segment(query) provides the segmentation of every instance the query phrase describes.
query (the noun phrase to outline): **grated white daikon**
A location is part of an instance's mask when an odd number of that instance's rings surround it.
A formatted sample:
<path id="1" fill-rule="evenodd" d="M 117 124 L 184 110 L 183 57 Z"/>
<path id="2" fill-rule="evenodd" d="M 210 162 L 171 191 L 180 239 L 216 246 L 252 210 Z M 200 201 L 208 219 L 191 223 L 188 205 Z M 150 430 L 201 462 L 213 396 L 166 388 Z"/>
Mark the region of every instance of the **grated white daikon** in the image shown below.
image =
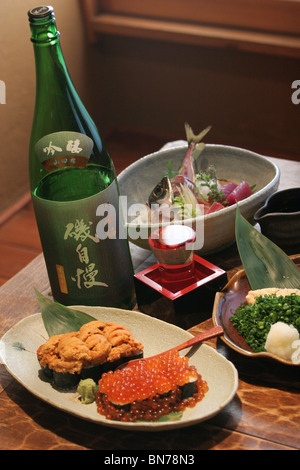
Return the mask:
<path id="1" fill-rule="evenodd" d="M 282 322 L 278 322 L 273 324 L 267 336 L 265 347 L 266 351 L 274 354 L 285 359 L 291 360 L 295 363 L 299 363 L 293 361 L 300 361 L 300 341 L 298 341 L 300 337 L 297 329 L 293 325 L 289 325 Z M 294 345 L 297 341 L 296 349 L 295 351 Z"/>

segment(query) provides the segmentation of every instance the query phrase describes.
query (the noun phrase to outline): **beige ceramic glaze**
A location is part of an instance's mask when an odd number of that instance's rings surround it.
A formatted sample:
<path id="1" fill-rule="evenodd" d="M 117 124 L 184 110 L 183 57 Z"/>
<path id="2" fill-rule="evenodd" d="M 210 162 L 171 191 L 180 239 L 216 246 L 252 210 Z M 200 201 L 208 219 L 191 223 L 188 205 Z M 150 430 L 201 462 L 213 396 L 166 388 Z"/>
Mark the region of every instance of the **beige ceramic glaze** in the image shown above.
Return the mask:
<path id="1" fill-rule="evenodd" d="M 219 178 L 234 181 L 238 183 L 245 179 L 251 187 L 255 184 L 255 193 L 243 201 L 239 205 L 242 215 L 253 224 L 253 215 L 264 203 L 269 195 L 278 189 L 280 174 L 278 167 L 268 159 L 250 151 L 234 147 L 208 144 L 195 162 L 197 170 L 205 171 L 210 165 L 214 165 Z M 177 170 L 180 166 L 186 152 L 187 146 L 180 146 L 155 152 L 140 159 L 121 172 L 118 178 L 120 194 L 127 197 L 127 208 L 137 203 L 146 203 L 150 193 L 168 169 L 168 162 L 171 161 L 173 170 Z M 214 213 L 198 217 L 196 221 L 204 221 L 204 246 L 196 252 L 202 255 L 222 249 L 234 241 L 235 237 L 235 223 L 236 205 L 235 205 Z M 127 222 L 129 238 L 133 243 L 143 248 L 149 249 L 147 237 L 134 239 L 130 238 L 130 231 L 134 226 L 128 217 Z M 140 227 L 145 233 L 150 234 L 158 226 L 154 224 Z M 195 227 L 195 220 L 190 219 L 184 222 Z"/>
<path id="2" fill-rule="evenodd" d="M 0 357 L 8 370 L 25 388 L 41 399 L 62 410 L 82 418 L 102 425 L 115 427 L 126 430 L 158 431 L 189 426 L 212 417 L 228 405 L 235 395 L 238 387 L 238 377 L 237 372 L 233 364 L 205 343 L 181 353 L 189 352 L 190 364 L 195 365 L 198 371 L 207 382 L 209 389 L 203 400 L 193 408 L 188 408 L 183 414 L 182 418 L 178 421 L 153 423 L 146 422 L 132 423 L 124 423 L 108 420 L 97 413 L 95 403 L 87 405 L 81 404 L 75 392 L 60 392 L 54 389 L 48 381 L 43 381 L 40 376 L 40 369 L 36 354 L 37 347 L 46 341 L 47 336 L 42 319 L 41 314 L 35 314 L 24 319 L 5 334 L 0 342 Z M 129 328 L 135 337 L 144 344 L 144 356 L 147 357 L 164 351 L 190 338 L 191 334 L 175 326 L 137 312 L 100 307 L 81 307 L 77 308 L 105 322 L 112 321 L 122 324 Z"/>

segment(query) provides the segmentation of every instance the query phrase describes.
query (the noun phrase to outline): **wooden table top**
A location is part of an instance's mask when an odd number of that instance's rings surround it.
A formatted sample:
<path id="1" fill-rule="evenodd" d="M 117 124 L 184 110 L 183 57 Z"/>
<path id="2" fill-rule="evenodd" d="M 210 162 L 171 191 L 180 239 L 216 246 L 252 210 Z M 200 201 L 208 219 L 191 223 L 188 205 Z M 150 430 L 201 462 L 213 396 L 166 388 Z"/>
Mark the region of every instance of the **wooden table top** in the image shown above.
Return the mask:
<path id="1" fill-rule="evenodd" d="M 111 451 L 134 450 L 155 451 L 187 451 L 191 453 L 198 450 L 291 450 L 300 449 L 300 402 L 299 398 L 300 382 L 300 368 L 269 361 L 250 358 L 240 355 L 231 349 L 219 338 L 207 342 L 233 363 L 238 370 L 239 378 L 239 387 L 236 395 L 229 405 L 214 417 L 206 421 L 187 428 L 160 432 L 138 432 L 118 430 L 82 420 L 53 407 L 39 399 L 29 392 L 10 375 L 3 364 L 0 365 L 0 450 L 78 450 L 89 449 Z M 15 276 L 0 288 L 0 337 L 21 319 L 39 311 L 33 288 L 37 289 L 44 294 L 49 294 L 49 285 L 43 255 L 41 254 Z M 226 270 L 229 279 L 241 265 L 236 246 L 231 247 L 209 258 L 210 261 Z M 300 163 L 274 159 L 281 169 L 281 181 L 279 189 L 300 185 L 299 175 Z M 149 252 L 131 246 L 135 270 L 138 271 L 152 262 Z M 188 330 L 194 334 L 212 327 L 211 311 L 207 311 L 200 321 Z"/>

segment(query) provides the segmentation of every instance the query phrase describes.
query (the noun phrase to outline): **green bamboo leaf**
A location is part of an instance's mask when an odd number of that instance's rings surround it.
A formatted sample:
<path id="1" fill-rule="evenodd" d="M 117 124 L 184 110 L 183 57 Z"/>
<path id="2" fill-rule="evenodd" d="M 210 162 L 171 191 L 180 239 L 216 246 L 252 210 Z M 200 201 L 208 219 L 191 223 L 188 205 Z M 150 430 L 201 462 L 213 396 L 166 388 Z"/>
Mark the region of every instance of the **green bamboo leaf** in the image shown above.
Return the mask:
<path id="1" fill-rule="evenodd" d="M 78 310 L 68 308 L 47 298 L 35 289 L 42 316 L 43 322 L 46 330 L 49 336 L 60 334 L 72 331 L 78 331 L 83 324 L 96 320 L 91 316 Z"/>
<path id="2" fill-rule="evenodd" d="M 300 270 L 284 251 L 281 249 L 269 239 L 259 232 L 242 216 L 237 206 L 235 227 L 236 237 L 236 241 L 241 260 L 243 265 L 250 285 L 252 290 L 271 287 L 286 288 L 300 288 Z"/>

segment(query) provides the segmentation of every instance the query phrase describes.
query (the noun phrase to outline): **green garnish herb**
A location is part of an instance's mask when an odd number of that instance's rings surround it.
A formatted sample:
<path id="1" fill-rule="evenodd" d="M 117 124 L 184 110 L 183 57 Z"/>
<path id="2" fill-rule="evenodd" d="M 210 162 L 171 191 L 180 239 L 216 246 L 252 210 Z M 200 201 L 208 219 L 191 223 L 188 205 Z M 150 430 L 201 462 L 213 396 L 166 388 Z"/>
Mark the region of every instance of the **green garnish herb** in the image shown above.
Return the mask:
<path id="1" fill-rule="evenodd" d="M 258 297 L 253 305 L 245 304 L 241 304 L 236 310 L 234 314 L 230 319 L 241 336 L 243 336 L 247 344 L 251 347 L 254 352 L 261 352 L 265 351 L 265 343 L 272 324 L 280 321 L 289 325 L 293 325 L 300 333 L 300 296 L 293 293 L 287 296 L 277 296 L 273 294 Z"/>
<path id="2" fill-rule="evenodd" d="M 172 169 L 172 164 L 170 159 L 168 162 L 168 167 L 167 171 L 163 174 L 163 177 L 167 177 L 166 176 L 170 178 L 171 179 L 177 175 L 178 175 L 179 172 Z"/>
<path id="3" fill-rule="evenodd" d="M 174 206 L 176 209 L 177 207 L 182 219 L 189 218 L 195 218 L 198 214 L 199 216 L 199 211 L 197 211 L 197 208 L 189 207 L 189 204 L 187 204 L 182 196 L 176 196 L 174 199 Z"/>
<path id="4" fill-rule="evenodd" d="M 196 174 L 195 177 L 196 181 L 201 181 L 200 186 L 205 186 L 209 188 L 208 196 L 210 200 L 211 203 L 216 202 L 220 202 L 222 201 L 223 206 L 227 202 L 223 200 L 225 195 L 223 191 L 222 190 L 218 190 L 218 185 L 217 183 L 218 181 L 216 173 L 216 168 L 212 165 L 208 168 L 208 172 L 200 171 L 200 173 Z M 198 185 L 199 187 L 199 182 Z"/>

